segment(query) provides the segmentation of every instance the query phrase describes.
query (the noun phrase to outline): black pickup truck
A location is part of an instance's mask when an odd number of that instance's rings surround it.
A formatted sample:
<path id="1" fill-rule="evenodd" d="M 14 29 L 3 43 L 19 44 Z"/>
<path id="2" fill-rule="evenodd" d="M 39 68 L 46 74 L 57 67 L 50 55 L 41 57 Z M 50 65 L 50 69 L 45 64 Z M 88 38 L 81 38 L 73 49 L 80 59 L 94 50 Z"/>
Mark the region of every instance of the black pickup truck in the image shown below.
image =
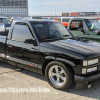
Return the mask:
<path id="1" fill-rule="evenodd" d="M 71 86 L 74 81 L 78 84 L 84 86 L 88 86 L 90 87 L 91 82 L 95 80 L 100 78 L 100 44 L 98 43 L 90 43 L 92 42 L 87 43 L 74 40 L 74 37 L 67 30 L 62 24 L 56 21 L 48 20 L 42 20 L 36 19 L 38 20 L 19 20 L 12 23 L 8 36 L 3 36 L 3 34 L 0 35 L 0 60 L 2 60 L 16 66 L 36 72 L 45 74 L 45 76 L 50 85 L 57 89 L 65 89 Z"/>

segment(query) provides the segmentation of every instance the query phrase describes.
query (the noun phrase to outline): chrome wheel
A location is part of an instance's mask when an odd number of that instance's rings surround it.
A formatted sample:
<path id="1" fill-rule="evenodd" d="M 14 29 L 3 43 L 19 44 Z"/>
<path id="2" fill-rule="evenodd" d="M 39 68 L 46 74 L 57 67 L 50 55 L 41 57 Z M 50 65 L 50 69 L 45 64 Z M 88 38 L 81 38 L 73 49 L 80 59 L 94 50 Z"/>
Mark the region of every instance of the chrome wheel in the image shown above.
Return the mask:
<path id="1" fill-rule="evenodd" d="M 52 83 L 57 86 L 63 86 L 67 80 L 66 74 L 63 68 L 57 65 L 55 65 L 50 68 L 48 74 L 49 72 L 48 76 L 49 74 L 49 78 Z"/>

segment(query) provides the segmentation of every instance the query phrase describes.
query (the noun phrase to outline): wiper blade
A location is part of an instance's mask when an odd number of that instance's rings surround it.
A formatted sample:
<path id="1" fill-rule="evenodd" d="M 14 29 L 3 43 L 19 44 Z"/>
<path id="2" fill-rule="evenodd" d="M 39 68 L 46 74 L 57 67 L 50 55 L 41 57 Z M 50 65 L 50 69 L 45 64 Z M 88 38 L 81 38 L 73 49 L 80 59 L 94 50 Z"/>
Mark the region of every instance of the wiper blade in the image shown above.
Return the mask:
<path id="1" fill-rule="evenodd" d="M 47 39 L 42 39 L 42 41 L 54 41 L 63 39 L 65 38 L 45 38 Z"/>
<path id="2" fill-rule="evenodd" d="M 46 40 L 51 39 L 56 37 L 54 36 L 50 37 L 48 37 L 41 40 Z"/>
<path id="3" fill-rule="evenodd" d="M 64 37 L 65 36 L 66 37 L 71 35 L 61 35 Z"/>

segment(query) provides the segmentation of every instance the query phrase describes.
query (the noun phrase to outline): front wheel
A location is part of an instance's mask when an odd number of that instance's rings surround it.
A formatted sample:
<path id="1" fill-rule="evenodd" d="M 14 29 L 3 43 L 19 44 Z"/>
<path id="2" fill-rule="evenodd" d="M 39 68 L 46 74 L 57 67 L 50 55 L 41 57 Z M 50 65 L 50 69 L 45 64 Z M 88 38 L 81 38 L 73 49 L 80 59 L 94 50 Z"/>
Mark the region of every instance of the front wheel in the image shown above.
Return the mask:
<path id="1" fill-rule="evenodd" d="M 61 89 L 59 90 L 65 89 L 71 86 L 73 82 L 73 73 L 71 69 L 70 70 L 69 66 L 66 66 L 62 63 L 55 61 L 51 62 L 50 62 L 47 66 L 45 70 L 45 76 L 50 85 L 57 89 Z"/>

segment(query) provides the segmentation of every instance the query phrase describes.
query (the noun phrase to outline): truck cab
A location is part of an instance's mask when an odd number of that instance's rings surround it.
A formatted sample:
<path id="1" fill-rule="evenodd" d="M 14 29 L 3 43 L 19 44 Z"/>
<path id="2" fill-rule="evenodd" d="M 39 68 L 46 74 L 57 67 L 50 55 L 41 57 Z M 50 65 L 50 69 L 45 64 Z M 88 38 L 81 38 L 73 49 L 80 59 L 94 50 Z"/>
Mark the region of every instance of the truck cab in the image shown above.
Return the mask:
<path id="1" fill-rule="evenodd" d="M 91 18 L 74 18 L 70 20 L 69 23 L 68 27 L 67 28 L 75 37 L 75 38 L 79 40 L 82 39 L 87 39 L 96 41 L 100 42 L 100 25 L 98 21 L 98 20 Z"/>

